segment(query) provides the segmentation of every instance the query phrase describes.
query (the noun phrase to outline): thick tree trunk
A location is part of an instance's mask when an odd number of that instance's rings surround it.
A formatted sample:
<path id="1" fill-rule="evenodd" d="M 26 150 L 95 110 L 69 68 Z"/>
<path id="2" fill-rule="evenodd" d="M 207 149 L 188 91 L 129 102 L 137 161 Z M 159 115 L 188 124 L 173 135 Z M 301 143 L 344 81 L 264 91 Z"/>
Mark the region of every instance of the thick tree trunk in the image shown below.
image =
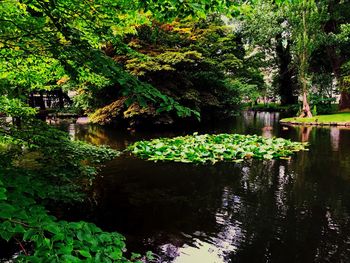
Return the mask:
<path id="1" fill-rule="evenodd" d="M 278 58 L 279 66 L 278 64 L 279 69 L 278 78 L 278 91 L 281 98 L 281 105 L 289 105 L 297 103 L 297 98 L 294 94 L 295 87 L 292 78 L 293 75 L 290 67 L 292 58 L 291 59 L 290 48 L 289 42 L 285 48 L 282 42 L 281 36 L 277 36 L 278 42 L 276 49 L 276 53 Z"/>
<path id="2" fill-rule="evenodd" d="M 34 108 L 35 106 L 34 99 L 34 95 L 32 91 L 29 95 L 29 97 L 28 102 L 29 106 Z"/>
<path id="3" fill-rule="evenodd" d="M 22 128 L 21 127 L 22 122 L 20 117 L 12 117 L 12 121 L 13 125 L 14 125 L 18 128 Z"/>
<path id="4" fill-rule="evenodd" d="M 342 89 L 341 71 L 341 67 L 345 61 L 344 58 L 339 51 L 338 47 L 334 45 L 329 45 L 326 49 L 329 59 L 331 63 L 333 73 L 338 82 L 338 88 Z M 326 21 L 324 29 L 327 34 L 336 33 L 340 26 L 341 21 L 334 18 Z M 350 93 L 341 90 L 339 106 L 339 110 L 350 109 Z M 334 14 L 336 6 L 340 4 L 339 0 L 334 1 L 329 1 L 328 6 L 328 14 Z"/>
<path id="5" fill-rule="evenodd" d="M 298 117 L 306 117 L 311 118 L 312 116 L 312 115 L 309 104 L 307 100 L 307 95 L 305 90 L 303 93 L 303 106 L 301 115 Z"/>
<path id="6" fill-rule="evenodd" d="M 334 75 L 337 80 L 338 84 L 338 89 L 342 90 L 344 82 L 343 83 L 340 71 L 341 66 L 343 62 L 339 56 L 340 55 L 336 54 L 335 50 L 333 47 L 329 53 L 331 58 L 329 59 L 331 60 L 332 70 Z M 339 109 L 340 110 L 350 109 L 350 93 L 348 92 L 343 90 L 340 94 Z"/>
<path id="7" fill-rule="evenodd" d="M 337 52 L 336 47 L 334 46 L 328 46 L 326 50 L 332 67 L 332 71 L 338 83 L 338 89 L 341 89 L 343 84 L 341 74 L 341 67 L 344 62 Z M 349 93 L 345 91 L 341 91 L 340 98 L 339 106 L 339 110 L 350 109 L 350 95 Z"/>
<path id="8" fill-rule="evenodd" d="M 62 109 L 64 108 L 64 103 L 63 92 L 61 88 L 57 91 L 59 102 L 59 108 Z"/>
<path id="9" fill-rule="evenodd" d="M 339 110 L 341 110 L 350 109 L 350 93 L 346 92 L 347 91 L 342 91 L 341 94 L 339 105 Z"/>
<path id="10" fill-rule="evenodd" d="M 46 108 L 44 98 L 43 91 L 40 91 L 39 103 L 40 109 L 41 110 L 45 110 Z"/>

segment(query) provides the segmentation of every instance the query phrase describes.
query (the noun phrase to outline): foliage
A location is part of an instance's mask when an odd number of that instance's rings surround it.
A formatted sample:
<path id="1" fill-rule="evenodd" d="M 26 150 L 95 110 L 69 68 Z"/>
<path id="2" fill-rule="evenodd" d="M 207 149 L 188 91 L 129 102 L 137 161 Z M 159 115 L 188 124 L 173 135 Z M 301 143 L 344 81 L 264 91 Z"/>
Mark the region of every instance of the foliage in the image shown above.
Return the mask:
<path id="1" fill-rule="evenodd" d="M 292 114 L 293 114 L 297 113 L 300 107 L 300 105 L 299 104 L 287 105 L 283 106 L 277 103 L 259 103 L 255 105 L 247 105 L 247 109 L 257 111 L 279 112 L 286 112 Z"/>
<path id="2" fill-rule="evenodd" d="M 150 10 L 154 13 L 158 13 L 158 18 L 168 19 L 177 16 L 175 17 L 185 18 L 189 16 L 197 17 L 201 18 L 205 17 L 209 13 L 220 12 L 229 14 L 232 12 L 239 12 L 239 2 L 234 1 L 220 0 L 207 0 L 199 1 L 195 0 L 191 1 L 174 1 L 170 0 L 164 1 L 159 1 L 147 0 L 145 1 L 140 1 L 141 6 Z"/>
<path id="3" fill-rule="evenodd" d="M 17 147 L 16 155 L 9 156 L 13 166 L 27 168 L 26 159 L 30 157 L 31 162 L 35 164 L 32 168 L 39 173 L 34 180 L 41 181 L 42 185 L 47 181 L 51 182 L 45 189 L 51 192 L 53 199 L 71 201 L 81 199 L 80 191 L 84 186 L 91 184 L 93 178 L 96 172 L 95 166 L 116 156 L 115 151 L 105 147 L 97 147 L 78 141 L 72 141 L 66 133 L 58 130 L 40 121 L 33 120 L 28 122 L 24 122 L 20 128 L 14 127 L 9 127 L 6 131 L 5 138 L 9 138 L 17 144 L 11 146 L 12 148 Z M 31 173 L 27 175 L 31 178 Z"/>
<path id="4" fill-rule="evenodd" d="M 296 0 L 285 5 L 288 11 L 288 22 L 291 26 L 291 38 L 293 43 L 292 48 L 294 55 L 295 64 L 298 70 L 298 80 L 303 98 L 303 103 L 301 115 L 305 117 L 312 117 L 307 95 L 311 87 L 310 74 L 310 60 L 313 53 L 320 45 L 320 39 L 324 33 L 321 30 L 325 12 L 322 4 L 318 3 L 314 0 Z"/>
<path id="5" fill-rule="evenodd" d="M 195 133 L 191 136 L 178 137 L 172 138 L 162 138 L 149 141 L 140 141 L 128 147 L 128 151 L 137 156 L 144 159 L 156 161 L 171 161 L 189 163 L 205 163 L 210 162 L 214 164 L 219 161 L 229 161 L 238 162 L 248 158 L 267 159 L 274 159 L 272 158 L 282 159 L 287 158 L 297 151 L 306 150 L 305 144 L 279 138 L 266 138 L 255 135 L 243 135 L 237 134 L 199 135 Z"/>
<path id="6" fill-rule="evenodd" d="M 272 84 L 268 79 L 264 85 L 262 69 L 265 76 L 275 74 L 274 59 L 279 57 L 273 51 L 282 43 L 286 54 L 291 46 L 294 66 L 303 65 L 298 74 L 303 79 L 310 80 L 310 60 L 320 43 L 328 41 L 327 47 L 336 46 L 344 55 L 347 48 L 347 22 L 346 3 L 330 1 L 220 1 L 216 0 L 196 1 L 134 1 L 132 5 L 125 0 L 84 2 L 75 0 L 45 1 L 40 0 L 28 1 L 5 0 L 0 2 L 1 23 L 0 58 L 0 94 L 25 101 L 31 91 L 60 89 L 77 91 L 76 106 L 91 114 L 102 107 L 106 121 L 97 112 L 92 119 L 99 123 L 108 123 L 115 114 L 106 115 L 109 105 L 124 97 L 128 98 L 120 111 L 121 116 L 135 108 L 141 109 L 128 116 L 139 118 L 146 112 L 146 118 L 150 117 L 146 108 L 155 109 L 155 118 L 165 115 L 173 118 L 190 116 L 199 119 L 200 115 L 215 111 L 215 116 L 226 116 L 236 111 L 242 94 L 249 94 L 252 100 L 265 94 Z M 326 6 L 332 19 L 338 22 L 337 29 L 326 37 L 321 32 Z M 243 26 L 245 33 L 242 41 L 242 23 L 231 17 L 239 14 L 245 22 Z M 337 6 L 335 11 L 330 10 L 332 5 Z M 306 28 L 302 18 L 304 13 Z M 303 85 L 311 83 L 303 80 Z M 284 75 L 283 70 L 278 73 Z"/>
<path id="7" fill-rule="evenodd" d="M 294 67 L 291 62 L 291 46 L 292 42 L 290 38 L 290 31 L 287 14 L 283 6 L 278 6 L 277 1 L 266 1 L 258 0 L 251 3 L 242 13 L 240 17 L 243 28 L 243 37 L 248 44 L 248 48 L 250 56 L 257 61 L 260 69 L 264 75 L 265 87 L 261 90 L 253 90 L 259 97 L 272 96 L 280 99 L 281 104 L 288 105 L 296 103 L 294 98 L 296 94 L 295 89 L 295 81 L 293 81 L 295 73 Z"/>
<path id="8" fill-rule="evenodd" d="M 120 104 L 117 111 L 114 107 L 121 98 L 119 94 L 108 104 L 95 112 L 91 117 L 93 122 L 102 123 L 107 123 L 117 118 L 124 119 L 140 117 L 158 122 L 165 112 L 169 112 L 176 108 L 178 118 L 192 115 L 199 118 L 202 113 L 204 118 L 225 117 L 234 114 L 238 109 L 243 94 L 254 94 L 246 90 L 259 89 L 264 86 L 263 77 L 253 59 L 245 57 L 245 52 L 241 38 L 235 26 L 224 22 L 220 16 L 213 15 L 201 20 L 191 20 L 177 21 L 167 24 L 155 22 L 150 26 L 143 25 L 137 28 L 137 35 L 129 34 L 125 41 L 130 48 L 134 49 L 136 53 L 115 54 L 114 59 L 121 63 L 126 70 L 138 77 L 142 81 L 147 82 L 170 98 L 175 98 L 175 101 L 169 100 L 165 103 L 157 104 L 153 101 L 140 98 L 136 104 L 129 98 L 125 101 L 126 107 Z M 176 119 L 175 115 L 170 112 L 168 119 Z M 175 105 L 176 100 L 181 105 Z"/>
<path id="9" fill-rule="evenodd" d="M 172 71 L 176 70 L 176 66 L 181 63 L 195 63 L 199 61 L 202 57 L 200 53 L 195 51 L 177 52 L 171 51 L 167 51 L 153 57 L 149 57 L 139 60 L 141 59 L 134 58 L 127 61 L 126 68 L 129 71 L 133 74 L 139 76 L 144 76 L 147 72 L 168 71 Z"/>
<path id="10" fill-rule="evenodd" d="M 317 94 L 311 94 L 310 97 L 310 103 L 314 109 L 315 106 L 317 108 L 316 115 L 319 114 L 328 114 L 333 112 L 334 110 L 333 103 L 337 102 L 335 98 L 324 97 Z"/>
<path id="11" fill-rule="evenodd" d="M 343 76 L 347 75 L 344 65 L 349 57 L 347 24 L 349 23 L 349 3 L 345 1 L 307 1 L 303 0 L 291 1 L 258 1 L 250 2 L 249 8 L 244 9 L 241 16 L 243 27 L 244 36 L 253 52 L 263 51 L 266 63 L 263 67 L 266 82 L 272 84 L 271 91 L 280 96 L 282 104 L 292 104 L 296 103 L 293 98 L 304 91 L 316 94 L 320 97 L 333 97 L 337 92 L 346 90 Z M 275 81 L 270 83 L 271 75 Z"/>
<path id="12" fill-rule="evenodd" d="M 3 113 L 14 116 L 24 116 L 21 127 L 4 122 L 0 135 L 0 238 L 7 241 L 14 240 L 18 245 L 19 255 L 16 259 L 17 262 L 131 262 L 124 256 L 125 248 L 124 237 L 117 233 L 110 233 L 104 232 L 93 224 L 84 222 L 68 222 L 60 220 L 51 215 L 45 206 L 53 202 L 79 202 L 83 200 L 85 192 L 91 183 L 99 165 L 116 156 L 117 152 L 105 147 L 97 147 L 78 141 L 72 141 L 67 134 L 32 118 L 33 108 L 29 110 L 16 100 L 4 100 L 7 104 L 2 104 Z M 134 257 L 133 261 L 137 261 L 141 257 Z"/>
<path id="13" fill-rule="evenodd" d="M 322 36 L 321 26 L 324 18 L 324 9 L 322 5 L 318 5 L 315 1 L 311 1 L 299 0 L 287 5 L 289 13 L 289 21 L 291 28 L 291 36 L 294 41 L 293 49 L 295 53 L 296 57 L 296 61 L 299 65 L 299 75 L 301 86 L 305 89 L 308 80 L 306 75 L 308 74 L 310 58 L 315 49 L 320 45 L 320 40 Z"/>
<path id="14" fill-rule="evenodd" d="M 12 117 L 19 117 L 26 118 L 35 116 L 36 110 L 26 105 L 19 99 L 9 99 L 8 97 L 4 96 L 0 96 L 0 113 L 5 114 Z"/>
<path id="15" fill-rule="evenodd" d="M 342 67 L 342 82 L 343 86 L 341 88 L 342 91 L 346 91 L 349 92 L 350 90 L 350 59 L 348 62 L 344 63 L 344 65 Z"/>
<path id="16" fill-rule="evenodd" d="M 150 20 L 156 18 L 173 18 L 179 15 L 188 16 L 221 10 L 230 3 L 219 1 L 208 1 L 204 4 L 199 4 L 195 1 L 187 1 L 185 5 L 172 1 L 134 1 L 132 5 L 127 1 L 99 1 L 91 3 L 79 1 L 43 1 L 39 0 L 29 1 L 6 0 L 0 2 L 1 21 L 0 26 L 1 37 L 0 44 L 0 62 L 3 66 L 0 70 L 0 94 L 24 100 L 30 91 L 39 89 L 48 90 L 61 86 L 67 90 L 79 90 L 82 95 L 78 99 L 78 105 L 84 105 L 85 109 L 92 106 L 90 111 L 113 102 L 117 98 L 107 101 L 99 101 L 100 105 L 92 105 L 90 101 L 97 102 L 92 94 L 103 93 L 103 89 L 117 89 L 119 96 L 128 96 L 130 104 L 135 103 L 153 103 L 162 111 L 173 111 L 181 116 L 186 116 L 199 113 L 178 103 L 175 98 L 168 96 L 150 85 L 142 82 L 126 72 L 108 56 L 108 47 L 112 45 L 118 53 L 128 52 L 135 53 L 122 41 L 125 35 L 134 33 L 139 25 L 150 24 Z M 174 10 L 173 5 L 180 9 Z"/>
<path id="17" fill-rule="evenodd" d="M 259 0 L 253 2 L 250 6 L 242 11 L 240 18 L 243 23 L 245 37 L 250 44 L 265 49 L 269 49 L 273 48 L 272 42 L 271 40 L 283 32 L 284 28 L 281 24 L 281 19 L 283 22 L 283 10 L 278 8 L 276 4 L 273 3 L 273 1 L 265 1 Z"/>
<path id="18" fill-rule="evenodd" d="M 45 191 L 44 185 L 38 185 L 34 178 L 31 182 L 25 171 L 23 171 L 12 168 L 10 169 L 1 169 L 0 174 L 3 184 L 0 189 L 1 195 L 0 208 L 0 237 L 6 240 L 15 239 L 22 251 L 16 261 L 21 262 L 108 262 L 116 261 L 119 262 L 128 262 L 123 256 L 123 250 L 125 249 L 124 238 L 120 235 L 116 233 L 108 233 L 104 232 L 93 224 L 82 222 L 74 222 L 58 221 L 55 217 L 48 215 L 48 211 L 41 205 L 37 204 L 38 194 L 45 198 L 49 198 L 52 193 Z"/>

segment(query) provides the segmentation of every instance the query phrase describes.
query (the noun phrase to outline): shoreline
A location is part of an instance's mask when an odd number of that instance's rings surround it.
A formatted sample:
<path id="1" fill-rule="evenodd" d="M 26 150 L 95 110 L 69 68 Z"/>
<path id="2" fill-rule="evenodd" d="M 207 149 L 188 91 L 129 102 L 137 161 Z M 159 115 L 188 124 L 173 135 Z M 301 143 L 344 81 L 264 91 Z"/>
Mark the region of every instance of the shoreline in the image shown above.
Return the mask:
<path id="1" fill-rule="evenodd" d="M 337 113 L 325 115 L 317 115 L 313 117 L 307 118 L 296 117 L 286 118 L 279 120 L 280 124 L 288 125 L 293 125 L 314 126 L 336 126 L 349 127 L 350 125 L 350 112 L 339 112 Z"/>
<path id="2" fill-rule="evenodd" d="M 280 124 L 285 125 L 291 125 L 308 126 L 337 126 L 346 127 L 350 127 L 350 121 L 348 122 L 310 122 L 292 121 L 284 121 L 282 120 L 284 119 L 280 120 Z"/>

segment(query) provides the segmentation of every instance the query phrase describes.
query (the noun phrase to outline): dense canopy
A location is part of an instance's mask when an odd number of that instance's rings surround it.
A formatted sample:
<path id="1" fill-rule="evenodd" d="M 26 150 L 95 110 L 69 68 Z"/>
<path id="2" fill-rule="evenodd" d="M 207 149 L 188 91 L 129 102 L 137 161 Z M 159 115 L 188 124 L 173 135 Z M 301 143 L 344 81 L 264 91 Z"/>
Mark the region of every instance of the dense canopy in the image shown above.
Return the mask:
<path id="1" fill-rule="evenodd" d="M 61 116 L 88 117 L 90 124 L 109 125 L 118 131 L 126 130 L 132 133 L 140 129 L 156 131 L 161 128 L 174 128 L 229 121 L 243 110 L 272 110 L 303 118 L 300 122 L 329 119 L 340 115 L 342 123 L 350 123 L 347 113 L 319 118 L 318 115 L 350 110 L 350 2 L 338 0 L 298 0 L 288 1 L 256 0 L 252 1 L 216 0 L 135 0 L 1 0 L 0 5 L 0 244 L 9 244 L 17 249 L 9 256 L 20 262 L 109 262 L 137 262 L 152 260 L 152 252 L 142 255 L 126 252 L 124 237 L 116 232 L 106 232 L 89 222 L 70 222 L 52 207 L 61 205 L 69 207 L 93 198 L 92 187 L 94 179 L 103 163 L 119 156 L 119 152 L 108 147 L 99 147 L 71 139 L 68 134 L 47 124 Z M 143 159 L 213 164 L 218 161 L 242 161 L 250 158 L 263 159 L 288 159 L 296 151 L 305 150 L 305 144 L 279 138 L 265 138 L 255 135 L 224 134 L 218 135 L 196 135 L 190 136 L 138 141 L 126 149 Z"/>

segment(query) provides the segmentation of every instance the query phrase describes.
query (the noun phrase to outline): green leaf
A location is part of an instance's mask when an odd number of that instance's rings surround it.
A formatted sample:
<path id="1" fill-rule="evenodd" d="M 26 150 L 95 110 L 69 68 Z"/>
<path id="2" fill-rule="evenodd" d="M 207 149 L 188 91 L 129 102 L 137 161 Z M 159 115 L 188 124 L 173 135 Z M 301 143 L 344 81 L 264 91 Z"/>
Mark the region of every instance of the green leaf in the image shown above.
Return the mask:
<path id="1" fill-rule="evenodd" d="M 7 199 L 6 194 L 6 189 L 2 188 L 0 188 L 0 202 L 2 200 L 6 200 Z"/>
<path id="2" fill-rule="evenodd" d="M 61 230 L 56 223 L 52 223 L 43 227 L 44 229 L 45 230 L 46 230 L 53 234 L 58 234 L 62 231 Z"/>
<path id="3" fill-rule="evenodd" d="M 16 208 L 13 206 L 9 204 L 5 203 L 0 203 L 0 218 L 10 218 L 14 216 L 15 214 Z"/>
<path id="4" fill-rule="evenodd" d="M 92 258 L 92 257 L 89 251 L 85 250 L 79 250 L 79 253 L 83 256 L 87 258 Z"/>
<path id="5" fill-rule="evenodd" d="M 37 231 L 34 229 L 29 229 L 24 233 L 23 238 L 23 240 L 28 241 L 36 234 L 37 234 Z"/>
<path id="6" fill-rule="evenodd" d="M 109 254 L 109 257 L 114 260 L 117 260 L 122 258 L 122 251 L 120 250 L 117 250 L 113 251 L 113 252 Z"/>
<path id="7" fill-rule="evenodd" d="M 294 142 L 280 138 L 276 138 L 270 139 L 255 135 L 223 134 L 211 135 L 207 134 L 201 135 L 195 133 L 191 136 L 186 136 L 171 138 L 163 138 L 137 142 L 127 148 L 127 150 L 139 157 L 154 161 L 171 161 L 187 163 L 204 163 L 209 162 L 213 164 L 220 161 L 240 162 L 245 159 L 253 158 L 262 159 L 260 158 L 268 159 L 288 157 L 296 151 L 307 150 L 305 144 Z"/>
<path id="8" fill-rule="evenodd" d="M 64 245 L 60 246 L 60 247 L 58 251 L 59 254 L 68 255 L 70 255 L 71 254 L 73 250 L 73 246 L 71 245 Z"/>

